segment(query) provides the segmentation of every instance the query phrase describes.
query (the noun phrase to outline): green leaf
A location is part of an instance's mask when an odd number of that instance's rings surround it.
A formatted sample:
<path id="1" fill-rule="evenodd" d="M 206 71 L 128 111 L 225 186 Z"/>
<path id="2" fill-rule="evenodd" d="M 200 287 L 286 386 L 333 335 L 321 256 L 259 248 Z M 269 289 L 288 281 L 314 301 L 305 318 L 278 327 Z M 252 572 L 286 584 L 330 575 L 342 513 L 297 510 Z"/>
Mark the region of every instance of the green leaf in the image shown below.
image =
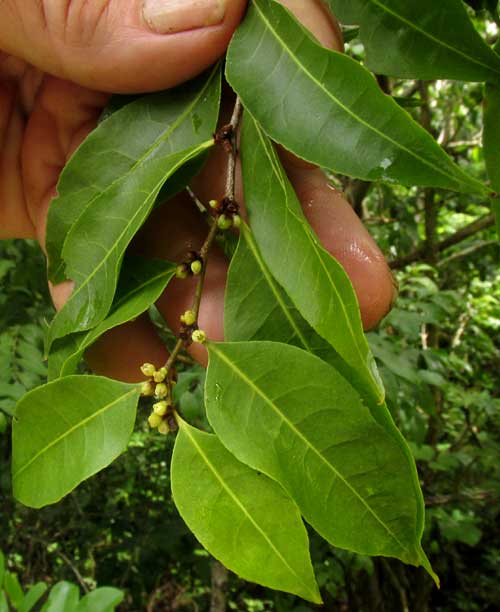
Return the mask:
<path id="1" fill-rule="evenodd" d="M 343 23 L 360 25 L 360 37 L 365 47 L 368 67 L 375 72 L 403 78 L 420 79 L 453 79 L 467 81 L 487 81 L 498 82 L 500 78 L 500 59 L 483 40 L 475 29 L 461 0 L 370 0 L 327 0 L 332 10 Z"/>
<path id="2" fill-rule="evenodd" d="M 28 592 L 25 596 L 19 609 L 19 612 L 30 612 L 38 602 L 47 590 L 47 584 L 44 582 L 39 582 L 30 588 Z"/>
<path id="3" fill-rule="evenodd" d="M 5 557 L 2 551 L 0 549 L 0 591 L 2 590 L 4 581 L 5 569 Z"/>
<path id="4" fill-rule="evenodd" d="M 328 364 L 296 347 L 270 342 L 243 343 L 208 344 L 210 359 L 206 384 L 206 406 L 210 423 L 223 443 L 239 460 L 271 477 L 281 484 L 296 502 L 307 521 L 333 545 L 363 554 L 392 556 L 417 566 L 427 561 L 420 545 L 418 510 L 421 501 L 413 486 L 413 465 L 393 437 L 377 424 L 353 387 Z"/>
<path id="5" fill-rule="evenodd" d="M 64 170 L 58 186 L 59 196 L 52 204 L 49 212 L 47 242 L 52 281 L 60 281 L 65 277 L 75 280 L 75 288 L 69 300 L 55 318 L 49 331 L 47 343 L 49 348 L 53 340 L 73 332 L 87 330 L 99 324 L 109 312 L 115 292 L 121 262 L 126 248 L 149 214 L 164 183 L 182 166 L 213 145 L 212 135 L 217 122 L 220 94 L 220 68 L 215 68 L 210 74 L 171 92 L 144 97 L 116 112 L 96 129 L 76 152 Z"/>
<path id="6" fill-rule="evenodd" d="M 500 115 L 500 87 L 491 85 L 487 85 L 485 89 L 483 130 L 483 147 L 486 166 L 492 189 L 497 195 L 500 194 L 500 125 L 498 119 Z M 497 199 L 492 199 L 492 209 L 496 218 L 497 232 L 500 238 L 500 201 Z"/>
<path id="7" fill-rule="evenodd" d="M 383 389 L 377 377 L 375 364 L 363 332 L 358 303 L 350 281 L 342 266 L 323 248 L 304 216 L 298 199 L 282 167 L 272 144 L 251 116 L 246 115 L 243 123 L 241 145 L 242 167 L 246 206 L 249 214 L 251 227 L 263 258 L 300 313 L 317 333 L 331 344 L 348 366 L 349 376 L 360 377 L 369 395 L 379 401 L 383 400 Z"/>
<path id="8" fill-rule="evenodd" d="M 0 589 L 0 612 L 9 612 L 9 608 L 6 596 L 4 592 Z"/>
<path id="9" fill-rule="evenodd" d="M 97 327 L 89 331 L 71 335 L 56 341 L 53 345 L 49 358 L 49 381 L 57 378 L 75 373 L 85 351 L 89 347 L 102 335 L 107 331 L 134 319 L 147 310 L 160 296 L 174 275 L 176 266 L 171 263 L 160 260 L 148 260 L 137 257 L 130 257 L 125 260 L 121 273 L 113 305 L 109 314 Z"/>
<path id="10" fill-rule="evenodd" d="M 111 612 L 124 600 L 124 592 L 118 589 L 110 587 L 101 587 L 89 593 L 81 599 L 76 609 L 76 612 Z"/>
<path id="11" fill-rule="evenodd" d="M 48 599 L 40 612 L 75 612 L 79 599 L 79 590 L 76 585 L 68 582 L 63 581 L 57 583 L 51 590 Z"/>
<path id="12" fill-rule="evenodd" d="M 393 100 L 382 92 L 372 75 L 357 62 L 342 54 L 322 48 L 292 17 L 287 10 L 272 0 L 253 0 L 247 16 L 234 37 L 229 49 L 226 70 L 227 79 L 243 101 L 244 105 L 262 126 L 269 136 L 302 158 L 339 173 L 371 181 L 380 180 L 394 181 L 409 186 L 421 185 L 484 194 L 486 189 L 481 183 L 466 175 L 439 146 L 427 131 L 418 124 Z"/>
<path id="13" fill-rule="evenodd" d="M 342 366 L 340 357 L 330 344 L 314 332 L 291 302 L 288 296 L 274 278 L 262 257 L 254 237 L 249 227 L 243 223 L 237 248 L 232 258 L 228 272 L 225 296 L 224 317 L 224 338 L 229 342 L 238 341 L 267 340 L 287 343 L 311 352 L 336 367 Z"/>
<path id="14" fill-rule="evenodd" d="M 204 547 L 227 567 L 243 578 L 271 588 L 291 592 L 316 603 L 321 603 L 321 598 L 315 581 L 308 548 L 308 537 L 297 507 L 280 486 L 265 476 L 254 471 L 238 461 L 225 449 L 216 436 L 201 432 L 180 420 L 180 431 L 176 440 L 171 469 L 172 491 L 175 503 L 182 517 Z"/>
<path id="15" fill-rule="evenodd" d="M 500 115 L 500 87 L 487 85 L 485 89 L 484 112 L 483 143 L 485 160 L 489 178 L 491 182 L 491 186 L 493 191 L 500 193 L 500 127 L 498 119 Z"/>
<path id="16" fill-rule="evenodd" d="M 58 501 L 83 481 L 108 465 L 125 450 L 135 422 L 136 408 L 140 392 L 140 385 L 132 385 L 93 376 L 70 376 L 55 381 L 29 392 L 18 403 L 13 424 L 12 442 L 13 446 L 12 467 L 14 496 L 25 505 L 38 508 Z"/>
<path id="17" fill-rule="evenodd" d="M 17 577 L 14 573 L 6 571 L 4 578 L 4 588 L 13 607 L 17 610 L 19 609 L 21 605 L 24 598 L 24 594 L 21 586 Z"/>

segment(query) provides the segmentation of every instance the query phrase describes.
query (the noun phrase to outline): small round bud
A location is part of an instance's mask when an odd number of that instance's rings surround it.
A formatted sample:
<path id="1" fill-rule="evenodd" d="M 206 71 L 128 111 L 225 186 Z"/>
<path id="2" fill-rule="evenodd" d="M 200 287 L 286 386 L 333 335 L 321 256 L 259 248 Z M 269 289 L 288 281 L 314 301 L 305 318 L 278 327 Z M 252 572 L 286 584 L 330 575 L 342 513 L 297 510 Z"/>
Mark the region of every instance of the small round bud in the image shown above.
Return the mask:
<path id="1" fill-rule="evenodd" d="M 168 388 L 166 384 L 164 383 L 160 383 L 156 385 L 155 390 L 155 396 L 161 399 L 166 398 L 168 395 Z"/>
<path id="2" fill-rule="evenodd" d="M 187 310 L 180 318 L 181 322 L 188 326 L 189 326 L 193 325 L 196 321 L 196 317 L 195 313 L 191 310 Z"/>
<path id="3" fill-rule="evenodd" d="M 164 420 L 158 427 L 158 430 L 160 434 L 164 435 L 168 435 L 170 429 L 168 425 Z"/>
<path id="4" fill-rule="evenodd" d="M 231 228 L 233 224 L 233 220 L 225 215 L 220 215 L 217 222 L 220 230 L 225 231 Z"/>
<path id="5" fill-rule="evenodd" d="M 215 209 L 219 208 L 219 201 L 215 199 L 213 199 L 209 201 L 209 204 L 210 208 Z"/>
<path id="6" fill-rule="evenodd" d="M 149 363 L 145 363 L 140 367 L 141 371 L 144 375 L 149 377 L 153 376 L 156 370 L 155 366 L 153 364 Z"/>
<path id="7" fill-rule="evenodd" d="M 241 217 L 238 215 L 234 215 L 233 218 L 233 226 L 237 229 L 239 229 L 241 226 Z"/>
<path id="8" fill-rule="evenodd" d="M 189 276 L 188 271 L 185 265 L 181 264 L 182 265 L 177 266 L 175 276 L 180 279 L 185 279 Z"/>
<path id="9" fill-rule="evenodd" d="M 161 416 L 163 416 L 167 413 L 168 405 L 166 401 L 161 401 L 159 402 L 154 404 L 153 407 L 154 414 Z"/>
<path id="10" fill-rule="evenodd" d="M 163 367 L 159 369 L 161 370 L 156 371 L 153 376 L 153 380 L 158 383 L 160 383 L 164 381 L 167 375 L 167 371 L 165 367 Z"/>
<path id="11" fill-rule="evenodd" d="M 151 428 L 153 428 L 153 429 L 158 427 L 162 424 L 163 420 L 161 416 L 157 414 L 153 413 L 148 417 L 148 422 Z"/>
<path id="12" fill-rule="evenodd" d="M 154 395 L 155 391 L 154 385 L 149 381 L 142 383 L 141 390 L 141 396 L 146 397 L 150 397 Z"/>
<path id="13" fill-rule="evenodd" d="M 206 333 L 202 330 L 195 330 L 192 335 L 192 341 L 195 343 L 205 344 L 207 340 L 207 338 Z"/>
<path id="14" fill-rule="evenodd" d="M 199 275 L 203 269 L 203 265 L 201 261 L 200 260 L 196 260 L 191 263 L 191 270 L 194 275 Z"/>

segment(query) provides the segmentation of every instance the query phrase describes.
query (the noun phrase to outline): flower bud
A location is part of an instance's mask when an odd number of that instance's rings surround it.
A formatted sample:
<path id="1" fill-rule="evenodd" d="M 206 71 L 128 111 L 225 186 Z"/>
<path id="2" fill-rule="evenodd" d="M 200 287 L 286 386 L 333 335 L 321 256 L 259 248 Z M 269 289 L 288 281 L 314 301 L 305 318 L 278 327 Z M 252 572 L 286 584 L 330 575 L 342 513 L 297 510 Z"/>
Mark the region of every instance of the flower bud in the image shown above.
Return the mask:
<path id="1" fill-rule="evenodd" d="M 213 199 L 209 201 L 209 204 L 210 208 L 214 209 L 214 210 L 219 208 L 219 201 L 215 199 Z"/>
<path id="2" fill-rule="evenodd" d="M 158 427 L 159 434 L 166 435 L 169 433 L 170 429 L 167 423 L 168 422 L 163 421 Z"/>
<path id="3" fill-rule="evenodd" d="M 220 215 L 217 222 L 220 230 L 225 231 L 231 228 L 233 224 L 233 220 L 225 215 Z"/>
<path id="4" fill-rule="evenodd" d="M 181 265 L 177 266 L 175 276 L 180 279 L 185 279 L 189 276 L 188 271 L 185 265 L 183 264 L 179 264 Z"/>
<path id="5" fill-rule="evenodd" d="M 153 364 L 149 363 L 145 363 L 140 367 L 141 371 L 144 375 L 149 377 L 153 376 L 156 370 L 155 366 Z"/>
<path id="6" fill-rule="evenodd" d="M 168 388 L 166 384 L 164 383 L 160 383 L 156 385 L 155 390 L 155 396 L 161 399 L 166 398 L 168 395 Z"/>
<path id="7" fill-rule="evenodd" d="M 193 325 L 196 321 L 196 317 L 195 313 L 191 310 L 187 310 L 180 318 L 181 322 L 188 326 L 189 326 Z"/>
<path id="8" fill-rule="evenodd" d="M 192 341 L 195 343 L 205 344 L 207 340 L 207 338 L 206 333 L 202 330 L 195 330 L 192 334 Z"/>
<path id="9" fill-rule="evenodd" d="M 161 416 L 154 413 L 153 413 L 148 417 L 148 422 L 151 428 L 153 428 L 153 429 L 158 427 L 162 424 L 163 420 Z"/>
<path id="10" fill-rule="evenodd" d="M 237 229 L 239 229 L 241 225 L 241 217 L 238 215 L 234 215 L 233 218 L 233 226 Z"/>
<path id="11" fill-rule="evenodd" d="M 167 375 L 167 371 L 165 367 L 162 367 L 162 368 L 154 373 L 153 378 L 155 382 L 160 383 L 164 381 Z"/>
<path id="12" fill-rule="evenodd" d="M 168 405 L 166 401 L 161 401 L 159 402 L 154 404 L 153 407 L 154 414 L 161 416 L 163 416 L 167 413 Z"/>
<path id="13" fill-rule="evenodd" d="M 150 381 L 149 381 L 142 383 L 141 390 L 141 396 L 146 397 L 150 397 L 154 395 L 155 389 L 153 385 Z"/>
<path id="14" fill-rule="evenodd" d="M 200 260 L 196 260 L 191 263 L 191 270 L 194 275 L 199 275 L 203 269 L 203 265 L 201 261 Z"/>

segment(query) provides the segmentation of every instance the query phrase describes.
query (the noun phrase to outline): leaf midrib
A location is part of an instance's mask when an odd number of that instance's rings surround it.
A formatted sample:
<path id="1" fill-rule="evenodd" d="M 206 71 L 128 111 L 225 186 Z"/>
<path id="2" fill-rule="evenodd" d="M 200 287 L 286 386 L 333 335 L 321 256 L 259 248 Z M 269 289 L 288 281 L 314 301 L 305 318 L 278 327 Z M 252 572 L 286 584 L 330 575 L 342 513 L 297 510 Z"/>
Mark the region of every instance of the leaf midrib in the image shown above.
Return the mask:
<path id="1" fill-rule="evenodd" d="M 318 81 L 304 65 L 299 60 L 271 24 L 261 9 L 258 5 L 259 0 L 253 0 L 253 3 L 262 20 L 292 60 L 304 73 L 316 85 L 339 107 L 356 121 L 369 130 L 373 132 L 382 139 L 392 144 L 395 148 L 405 152 L 419 162 L 450 180 L 469 187 L 475 183 L 472 178 L 469 182 L 447 173 L 440 168 L 421 157 L 414 152 L 388 136 L 376 128 L 354 113 Z M 334 54 L 338 52 L 333 51 L 329 52 Z"/>
<path id="2" fill-rule="evenodd" d="M 411 28 L 421 35 L 431 40 L 439 46 L 441 46 L 462 57 L 469 61 L 489 70 L 500 74 L 500 69 L 495 68 L 473 57 L 468 55 L 457 48 L 452 46 L 419 27 L 414 23 L 405 18 L 404 16 L 395 12 L 378 0 L 368 0 L 387 13 Z"/>
<path id="3" fill-rule="evenodd" d="M 108 410 L 121 401 L 125 401 L 128 397 L 138 393 L 137 389 L 134 388 L 111 402 L 91 415 L 80 421 L 74 425 L 62 434 L 53 440 L 43 448 L 38 451 L 29 461 L 18 469 L 16 473 L 13 474 L 12 479 L 15 480 L 23 473 L 39 458 L 75 431 L 84 426 Z"/>
<path id="4" fill-rule="evenodd" d="M 113 245 L 92 272 L 85 278 L 84 282 L 77 287 L 73 292 L 67 304 L 72 303 L 81 290 L 87 286 L 92 279 L 100 270 L 115 250 L 117 245 L 125 234 L 136 218 L 142 211 L 143 207 L 141 205 L 119 236 L 117 238 Z M 155 187 L 148 198 L 143 202 L 149 202 L 151 195 L 155 193 L 161 186 L 185 161 L 190 159 L 195 154 L 213 146 L 213 139 L 200 144 L 193 148 L 189 149 L 189 154 L 187 154 L 176 164 L 171 168 L 167 174 L 167 179 L 163 178 Z M 59 314 L 64 312 L 66 308 L 63 308 Z M 51 340 L 55 339 L 53 336 Z M 58 317 L 56 317 L 55 322 Z"/>
<path id="5" fill-rule="evenodd" d="M 255 119 L 252 117 L 255 126 L 263 147 L 272 167 L 274 168 L 283 191 L 287 210 L 292 216 L 294 216 L 303 228 L 308 240 L 315 252 L 322 268 L 328 279 L 342 311 L 350 335 L 361 363 L 365 365 L 366 357 L 362 353 L 355 333 L 343 301 L 331 276 L 331 275 L 318 251 L 320 247 L 316 243 L 312 234 L 305 225 L 305 221 L 298 217 L 288 203 L 288 196 L 285 184 L 278 167 L 275 165 L 275 161 L 269 152 L 267 144 L 263 137 L 263 133 Z M 376 394 L 379 398 L 378 388 Z M 371 382 L 371 376 L 369 378 Z"/>
<path id="6" fill-rule="evenodd" d="M 98 191 L 93 198 L 89 200 L 77 218 L 69 228 L 58 255 L 61 261 L 55 273 L 64 268 L 64 261 L 62 256 L 65 244 L 73 228 L 83 216 L 89 207 L 97 200 L 105 194 L 116 184 L 123 181 L 145 161 L 151 154 L 157 148 L 174 133 L 196 106 L 212 81 L 214 76 L 217 72 L 219 64 L 217 64 L 201 90 L 191 103 L 161 136 L 156 139 L 151 145 L 135 162 L 126 172 L 115 179 L 102 191 Z"/>
<path id="7" fill-rule="evenodd" d="M 88 331 L 82 339 L 76 343 L 72 353 L 67 357 L 60 369 L 60 372 L 64 371 L 65 366 L 68 361 L 83 350 L 103 333 L 109 330 L 105 325 L 107 320 L 114 315 L 119 308 L 127 301 L 145 289 L 150 285 L 154 284 L 163 277 L 168 277 L 171 273 L 173 276 L 173 271 L 167 270 L 149 279 L 149 280 L 136 287 L 117 301 L 115 307 L 97 328 Z"/>
<path id="8" fill-rule="evenodd" d="M 182 430 L 187 436 L 206 464 L 227 494 L 240 509 L 247 519 L 263 537 L 278 558 L 303 585 L 310 594 L 313 594 L 313 601 L 317 601 L 317 596 L 310 589 L 308 585 L 304 582 L 302 578 L 290 565 L 286 559 L 272 541 L 264 530 L 259 526 L 231 488 L 225 483 L 222 477 L 210 461 L 186 426 L 181 423 Z"/>
<path id="9" fill-rule="evenodd" d="M 326 459 L 323 455 L 296 427 L 283 413 L 266 394 L 263 390 L 259 387 L 249 378 L 227 357 L 214 344 L 210 344 L 209 348 L 237 374 L 243 382 L 247 384 L 253 392 L 260 396 L 269 406 L 283 421 L 289 428 L 304 444 L 308 448 L 325 464 L 353 495 L 366 509 L 398 545 L 409 554 L 409 549 L 399 539 L 389 526 L 385 524 L 375 511 L 357 491 L 343 476 L 335 467 L 331 462 Z"/>

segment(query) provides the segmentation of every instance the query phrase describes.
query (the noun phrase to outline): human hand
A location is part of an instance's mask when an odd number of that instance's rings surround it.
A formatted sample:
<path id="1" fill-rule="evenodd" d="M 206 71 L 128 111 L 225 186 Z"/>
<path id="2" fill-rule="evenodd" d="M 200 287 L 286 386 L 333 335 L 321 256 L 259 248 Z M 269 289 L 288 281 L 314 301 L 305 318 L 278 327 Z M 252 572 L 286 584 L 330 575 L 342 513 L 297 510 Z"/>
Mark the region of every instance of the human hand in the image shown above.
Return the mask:
<path id="1" fill-rule="evenodd" d="M 223 53 L 232 33 L 243 13 L 244 0 L 229 0 L 224 10 L 223 1 L 163 2 L 168 10 L 162 18 L 156 1 L 152 17 L 160 33 L 153 32 L 141 11 L 141 2 L 94 2 L 42 1 L 34 7 L 11 1 L 0 4 L 0 125 L 2 160 L 0 167 L 0 237 L 38 237 L 43 247 L 47 211 L 60 173 L 67 159 L 95 124 L 111 92 L 148 91 L 172 86 L 197 74 Z M 391 276 L 384 258 L 346 201 L 332 189 L 321 172 L 283 152 L 282 160 L 304 206 L 304 211 L 325 247 L 346 267 L 357 293 L 365 327 L 374 326 L 389 309 L 394 293 Z M 182 261 L 187 251 L 200 247 L 207 229 L 189 198 L 184 193 L 154 212 L 132 247 L 138 254 Z M 138 367 L 144 360 L 162 364 L 166 358 L 165 350 L 146 316 L 108 333 L 86 355 L 95 372 L 130 381 L 140 378 Z M 215 252 L 210 260 L 199 322 L 213 340 L 221 339 L 223 300 L 227 263 L 221 253 Z M 318 0 L 283 0 L 326 46 L 341 49 L 341 34 Z M 157 305 L 174 332 L 179 326 L 179 315 L 191 306 L 194 287 L 190 281 L 173 281 Z M 216 150 L 201 174 L 192 185 L 201 201 L 222 196 L 223 157 Z M 52 289 L 55 304 L 60 307 L 71 289 L 70 283 Z M 204 348 L 194 345 L 191 350 L 200 361 L 205 360 Z M 167 244 L 164 236 L 176 238 Z"/>

